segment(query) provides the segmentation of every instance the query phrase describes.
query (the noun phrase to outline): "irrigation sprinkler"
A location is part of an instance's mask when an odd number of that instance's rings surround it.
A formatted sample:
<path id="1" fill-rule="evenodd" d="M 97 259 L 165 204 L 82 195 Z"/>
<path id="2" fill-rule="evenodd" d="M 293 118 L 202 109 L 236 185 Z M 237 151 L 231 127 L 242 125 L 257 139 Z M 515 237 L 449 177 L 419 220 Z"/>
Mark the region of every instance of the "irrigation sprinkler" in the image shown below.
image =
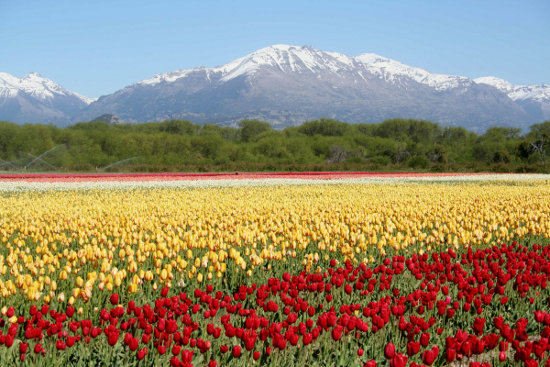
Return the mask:
<path id="1" fill-rule="evenodd" d="M 10 166 L 14 169 L 17 170 L 17 168 L 13 163 L 13 161 L 6 161 L 2 159 L 0 159 L 0 167 L 9 166 Z"/>
<path id="2" fill-rule="evenodd" d="M 35 156 L 29 153 L 23 152 L 26 154 L 34 158 L 27 164 L 22 168 L 25 170 L 34 163 L 39 161 L 56 170 L 58 169 L 58 168 L 47 162 L 43 159 L 42 158 L 48 154 L 60 148 L 64 148 L 66 146 L 63 144 L 54 147 L 44 152 L 38 156 Z"/>
<path id="3" fill-rule="evenodd" d="M 38 156 L 38 157 L 26 152 L 20 152 L 32 158 L 31 162 L 30 162 L 21 168 L 24 170 L 27 170 L 30 166 L 36 162 L 40 162 L 55 170 L 58 170 L 58 168 L 44 160 Z"/>
<path id="4" fill-rule="evenodd" d="M 128 162 L 136 160 L 139 157 L 135 156 L 137 157 L 133 157 L 117 161 L 102 168 L 98 169 L 98 171 L 105 171 L 111 168 Z"/>

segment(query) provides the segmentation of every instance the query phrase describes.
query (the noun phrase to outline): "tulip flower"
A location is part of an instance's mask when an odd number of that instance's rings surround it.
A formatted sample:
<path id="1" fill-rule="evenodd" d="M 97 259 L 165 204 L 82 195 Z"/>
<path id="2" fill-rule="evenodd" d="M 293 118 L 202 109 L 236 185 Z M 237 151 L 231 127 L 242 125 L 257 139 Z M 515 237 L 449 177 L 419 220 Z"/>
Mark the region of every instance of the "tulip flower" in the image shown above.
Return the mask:
<path id="1" fill-rule="evenodd" d="M 395 354 L 395 346 L 394 344 L 390 342 L 389 344 L 388 342 L 384 348 L 384 355 L 386 359 L 390 359 L 394 358 Z"/>
<path id="2" fill-rule="evenodd" d="M 113 293 L 112 295 L 111 293 L 110 299 L 110 303 L 113 305 L 117 305 L 119 302 L 119 295 L 117 293 Z"/>

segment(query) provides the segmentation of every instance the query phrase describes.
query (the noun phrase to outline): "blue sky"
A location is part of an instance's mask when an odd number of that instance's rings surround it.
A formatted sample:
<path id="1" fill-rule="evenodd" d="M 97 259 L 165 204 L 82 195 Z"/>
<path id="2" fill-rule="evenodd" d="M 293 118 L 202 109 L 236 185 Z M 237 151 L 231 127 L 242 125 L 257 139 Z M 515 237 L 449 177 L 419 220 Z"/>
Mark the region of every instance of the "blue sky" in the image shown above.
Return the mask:
<path id="1" fill-rule="evenodd" d="M 319 49 L 353 55 L 371 52 L 434 72 L 475 77 L 493 75 L 517 84 L 550 83 L 550 0 L 512 1 L 503 0 L 467 1 L 428 0 L 422 1 L 323 1 L 197 0 L 161 1 L 120 0 L 70 1 L 0 0 L 0 70 L 20 77 L 34 70 L 70 89 L 91 97 L 107 94 L 159 73 L 201 66 L 217 66 L 266 46 L 280 43 L 312 46 Z"/>

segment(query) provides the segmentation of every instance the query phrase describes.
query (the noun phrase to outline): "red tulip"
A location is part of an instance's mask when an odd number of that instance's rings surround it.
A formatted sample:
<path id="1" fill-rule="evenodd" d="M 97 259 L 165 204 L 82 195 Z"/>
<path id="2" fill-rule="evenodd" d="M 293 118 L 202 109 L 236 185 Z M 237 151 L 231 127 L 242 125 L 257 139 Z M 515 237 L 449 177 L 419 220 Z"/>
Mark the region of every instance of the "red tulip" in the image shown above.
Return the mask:
<path id="1" fill-rule="evenodd" d="M 26 352 L 28 348 L 28 343 L 20 343 L 19 346 L 19 352 L 22 353 L 26 353 Z"/>
<path id="2" fill-rule="evenodd" d="M 347 294 L 351 294 L 353 289 L 352 288 L 350 284 L 346 284 L 344 288 L 344 289 Z"/>
<path id="3" fill-rule="evenodd" d="M 407 352 L 408 356 L 412 356 L 417 354 L 419 352 L 420 348 L 420 343 L 415 341 L 411 341 L 407 343 Z"/>
<path id="4" fill-rule="evenodd" d="M 74 307 L 70 306 L 68 306 L 66 310 L 66 314 L 69 318 L 73 316 L 75 311 Z"/>
<path id="5" fill-rule="evenodd" d="M 37 343 L 34 348 L 34 353 L 38 354 L 39 352 L 40 354 L 43 350 L 42 345 L 39 343 Z"/>
<path id="6" fill-rule="evenodd" d="M 241 347 L 237 345 L 234 345 L 232 349 L 232 356 L 236 358 L 239 358 L 241 355 Z"/>
<path id="7" fill-rule="evenodd" d="M 448 363 L 450 363 L 454 361 L 456 357 L 456 350 L 452 348 L 447 348 L 445 352 L 445 358 Z"/>
<path id="8" fill-rule="evenodd" d="M 473 326 L 474 331 L 477 335 L 481 335 L 483 332 L 484 327 L 485 323 L 486 320 L 483 318 L 475 318 Z"/>
<path id="9" fill-rule="evenodd" d="M 386 359 L 390 359 L 394 358 L 395 354 L 395 345 L 391 342 L 387 344 L 384 349 L 384 355 Z"/>
<path id="10" fill-rule="evenodd" d="M 117 342 L 119 337 L 119 334 L 116 332 L 111 332 L 108 336 L 108 342 L 110 346 L 114 346 Z"/>
<path id="11" fill-rule="evenodd" d="M 137 354 L 138 360 L 142 360 L 147 354 L 148 353 L 148 349 L 145 347 L 140 350 L 139 350 Z"/>
<path id="12" fill-rule="evenodd" d="M 72 347 L 76 341 L 76 337 L 72 336 L 68 336 L 66 342 L 66 343 L 68 347 Z"/>
<path id="13" fill-rule="evenodd" d="M 465 341 L 461 346 L 461 351 L 465 356 L 470 357 L 472 354 L 472 345 L 469 341 Z"/>
<path id="14" fill-rule="evenodd" d="M 119 295 L 117 293 L 113 293 L 112 295 L 111 293 L 110 299 L 110 303 L 113 305 L 117 305 L 119 302 Z"/>
<path id="15" fill-rule="evenodd" d="M 191 362 L 193 358 L 194 352 L 190 350 L 183 350 L 181 354 L 182 356 L 182 362 L 185 363 L 191 363 Z"/>
<path id="16" fill-rule="evenodd" d="M 397 353 L 390 361 L 390 367 L 405 367 L 407 363 L 408 359 L 408 357 L 400 353 Z"/>
<path id="17" fill-rule="evenodd" d="M 422 354 L 422 362 L 429 366 L 433 364 L 439 353 L 439 350 L 437 346 L 435 346 L 430 350 L 424 351 Z"/>
<path id="18" fill-rule="evenodd" d="M 420 343 L 424 348 L 428 346 L 430 339 L 430 334 L 428 333 L 422 333 L 420 339 Z"/>
<path id="19" fill-rule="evenodd" d="M 63 341 L 59 340 L 57 340 L 56 345 L 56 349 L 59 350 L 64 350 L 66 349 L 66 345 Z"/>
<path id="20" fill-rule="evenodd" d="M 331 334 L 333 340 L 336 341 L 340 340 L 342 335 L 343 329 L 344 328 L 340 325 L 337 325 L 332 329 Z"/>

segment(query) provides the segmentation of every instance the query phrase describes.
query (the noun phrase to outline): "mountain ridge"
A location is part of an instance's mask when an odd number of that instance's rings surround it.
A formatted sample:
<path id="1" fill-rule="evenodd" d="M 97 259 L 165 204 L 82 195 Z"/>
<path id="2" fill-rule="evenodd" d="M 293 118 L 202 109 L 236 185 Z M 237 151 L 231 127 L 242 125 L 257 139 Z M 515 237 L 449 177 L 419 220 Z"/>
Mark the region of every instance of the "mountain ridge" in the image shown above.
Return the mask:
<path id="1" fill-rule="evenodd" d="M 64 97 L 79 98 L 80 108 L 59 112 L 73 122 L 89 120 L 103 114 L 117 114 L 123 121 L 134 122 L 159 121 L 170 119 L 188 119 L 200 123 L 214 123 L 222 125 L 236 125 L 241 119 L 252 118 L 267 120 L 276 127 L 295 125 L 310 119 L 328 117 L 350 122 L 375 122 L 394 117 L 425 119 L 448 125 L 456 125 L 479 131 L 495 125 L 518 126 L 524 129 L 530 124 L 550 118 L 550 84 L 515 86 L 501 79 L 490 77 L 473 79 L 462 76 L 437 74 L 371 53 L 350 56 L 336 52 L 318 50 L 310 46 L 296 46 L 280 44 L 266 47 L 217 67 L 200 67 L 158 74 L 93 100 L 65 90 L 55 82 L 35 97 L 25 89 L 20 94 L 43 103 L 48 100 L 42 95 L 55 92 Z M 2 81 L 6 73 L 0 73 L 0 119 L 5 119 L 1 104 L 13 96 L 3 96 Z"/>

